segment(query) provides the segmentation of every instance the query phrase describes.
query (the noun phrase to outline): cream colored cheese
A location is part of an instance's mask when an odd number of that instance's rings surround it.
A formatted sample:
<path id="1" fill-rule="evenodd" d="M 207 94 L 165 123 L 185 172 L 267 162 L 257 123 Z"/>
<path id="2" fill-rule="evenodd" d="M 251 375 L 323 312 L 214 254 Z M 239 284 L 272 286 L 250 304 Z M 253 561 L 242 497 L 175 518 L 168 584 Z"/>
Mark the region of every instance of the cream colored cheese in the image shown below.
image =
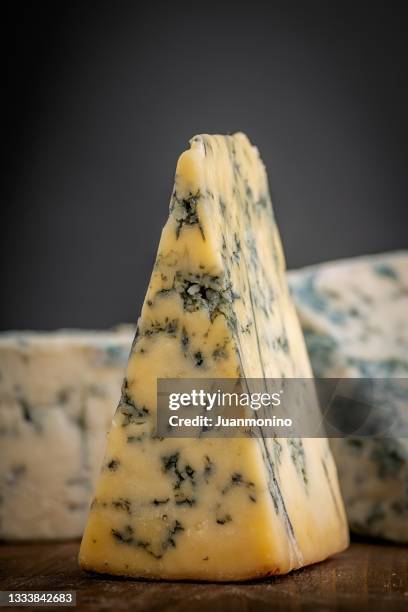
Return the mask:
<path id="1" fill-rule="evenodd" d="M 179 157 L 169 217 L 163 232 L 126 373 L 121 400 L 110 430 L 106 453 L 80 552 L 80 563 L 85 569 L 127 576 L 170 579 L 237 580 L 281 573 L 321 560 L 347 547 L 348 533 L 335 468 L 326 439 L 305 439 L 298 442 L 306 473 L 302 476 L 287 439 L 157 439 L 156 435 L 156 378 L 287 377 L 311 377 L 311 371 L 300 327 L 287 288 L 284 260 L 276 223 L 273 218 L 265 170 L 258 153 L 243 133 L 232 136 L 197 136 L 191 142 L 191 148 Z"/>
<path id="2" fill-rule="evenodd" d="M 304 331 L 314 372 L 317 377 L 362 378 L 408 378 L 408 251 L 396 252 L 329 262 L 289 273 L 290 284 Z M 330 441 L 338 467 L 341 486 L 351 529 L 360 534 L 388 539 L 399 542 L 408 542 L 408 439 L 397 435 L 394 427 L 394 434 L 384 438 L 339 438 Z M 382 423 L 407 423 L 407 395 L 390 392 L 377 419 Z"/>
<path id="3" fill-rule="evenodd" d="M 0 539 L 14 540 L 61 539 L 78 537 L 82 535 L 95 481 L 99 471 L 105 445 L 105 438 L 120 392 L 121 383 L 132 340 L 134 329 L 130 326 L 107 332 L 67 331 L 42 333 L 34 332 L 8 332 L 0 334 L 0 481 Z"/>

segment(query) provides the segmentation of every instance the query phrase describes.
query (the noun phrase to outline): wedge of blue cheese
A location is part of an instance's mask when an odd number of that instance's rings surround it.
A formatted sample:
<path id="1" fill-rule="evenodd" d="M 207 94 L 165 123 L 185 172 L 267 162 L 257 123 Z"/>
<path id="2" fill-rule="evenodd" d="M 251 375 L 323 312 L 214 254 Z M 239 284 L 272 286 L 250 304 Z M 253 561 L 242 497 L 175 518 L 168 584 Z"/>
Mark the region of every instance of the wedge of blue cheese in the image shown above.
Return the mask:
<path id="1" fill-rule="evenodd" d="M 364 378 L 408 378 L 408 251 L 380 255 L 369 256 L 318 265 L 289 273 L 290 284 L 302 325 L 315 377 Z M 357 533 L 408 543 L 408 438 L 397 438 L 395 433 L 391 438 L 371 439 L 354 437 L 330 440 L 339 471 L 340 481 L 351 529 Z M 408 420 L 408 398 L 390 395 L 380 418 L 391 424 L 400 419 Z"/>
<path id="2" fill-rule="evenodd" d="M 282 248 L 272 211 L 265 170 L 257 150 L 242 133 L 231 136 L 197 136 L 191 140 L 191 147 L 178 160 L 169 218 L 164 228 L 128 364 L 120 402 L 110 430 L 105 458 L 80 550 L 81 567 L 103 573 L 159 579 L 240 580 L 285 572 L 324 559 L 348 546 L 348 531 L 334 463 L 326 439 L 165 439 L 156 437 L 156 384 L 158 378 L 253 378 L 312 377 L 311 370 L 299 323 L 288 292 Z"/>
<path id="3" fill-rule="evenodd" d="M 121 384 L 134 333 L 134 327 L 123 326 L 116 330 L 102 332 L 69 331 L 51 332 L 7 332 L 0 334 L 0 482 L 0 539 L 15 540 L 62 539 L 82 536 L 93 489 L 104 451 L 106 434 L 119 397 Z"/>

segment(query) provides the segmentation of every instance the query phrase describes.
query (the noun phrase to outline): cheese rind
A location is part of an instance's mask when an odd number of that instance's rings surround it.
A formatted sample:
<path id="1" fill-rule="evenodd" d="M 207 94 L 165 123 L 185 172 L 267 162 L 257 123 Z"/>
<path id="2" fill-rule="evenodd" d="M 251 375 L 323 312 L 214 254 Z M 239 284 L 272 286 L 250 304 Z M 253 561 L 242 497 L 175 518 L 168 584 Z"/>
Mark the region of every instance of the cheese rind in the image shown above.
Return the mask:
<path id="1" fill-rule="evenodd" d="M 177 167 L 169 218 L 163 230 L 157 256 L 129 360 L 120 403 L 112 423 L 103 466 L 81 546 L 80 561 L 83 568 L 106 573 L 160 579 L 240 580 L 280 573 L 320 560 L 347 547 L 348 533 L 334 465 L 326 439 L 245 439 L 158 439 L 156 435 L 156 378 L 258 378 L 311 377 L 311 371 L 300 327 L 288 293 L 282 249 L 272 213 L 265 170 L 258 153 L 242 133 L 231 136 L 198 136 L 192 139 L 190 149 L 181 155 Z"/>
<path id="2" fill-rule="evenodd" d="M 97 332 L 63 330 L 59 332 L 7 332 L 0 334 L 0 462 L 2 466 L 0 477 L 0 538 L 9 540 L 62 539 L 82 536 L 91 497 L 105 447 L 105 438 L 120 391 L 122 379 L 134 332 L 132 326 L 123 326 L 117 330 Z"/>
<path id="3" fill-rule="evenodd" d="M 302 325 L 314 373 L 317 377 L 350 378 L 408 378 L 408 251 L 349 259 L 322 264 L 289 273 L 289 281 Z M 357 438 L 333 439 L 331 445 L 339 471 L 339 477 L 351 529 L 357 533 L 408 543 L 408 439 L 396 437 L 395 430 L 393 436 L 380 439 Z M 389 387 L 387 401 L 380 416 L 382 424 L 407 423 L 407 398 L 392 392 L 393 387 Z"/>

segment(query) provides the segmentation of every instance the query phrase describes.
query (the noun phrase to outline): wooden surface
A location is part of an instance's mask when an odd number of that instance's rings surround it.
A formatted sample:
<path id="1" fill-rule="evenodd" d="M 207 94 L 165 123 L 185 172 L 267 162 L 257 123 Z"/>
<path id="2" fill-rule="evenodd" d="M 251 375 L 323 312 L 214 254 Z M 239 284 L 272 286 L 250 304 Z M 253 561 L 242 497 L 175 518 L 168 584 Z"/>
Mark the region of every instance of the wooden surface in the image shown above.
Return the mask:
<path id="1" fill-rule="evenodd" d="M 77 565 L 78 542 L 65 543 L 0 545 L 0 590 L 73 590 L 77 592 L 77 607 L 64 609 L 114 612 L 124 610 L 151 612 L 205 612 L 228 612 L 232 611 L 245 612 L 320 610 L 365 610 L 394 612 L 400 610 L 408 611 L 408 549 L 399 546 L 354 542 L 347 551 L 322 563 L 294 572 L 287 576 L 275 577 L 259 582 L 250 582 L 242 584 L 212 584 L 133 581 L 99 576 L 82 572 Z"/>

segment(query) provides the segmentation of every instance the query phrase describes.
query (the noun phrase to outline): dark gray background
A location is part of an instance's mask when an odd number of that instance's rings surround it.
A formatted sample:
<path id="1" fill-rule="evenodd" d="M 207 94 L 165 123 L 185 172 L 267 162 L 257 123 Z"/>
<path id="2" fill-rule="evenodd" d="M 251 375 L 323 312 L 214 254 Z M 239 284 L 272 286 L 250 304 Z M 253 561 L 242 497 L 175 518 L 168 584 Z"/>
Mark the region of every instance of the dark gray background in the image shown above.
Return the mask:
<path id="1" fill-rule="evenodd" d="M 10 36 L 6 126 L 8 149 L 0 231 L 2 278 L 0 327 L 50 329 L 61 326 L 105 327 L 121 321 L 136 321 L 150 274 L 162 226 L 165 221 L 177 157 L 195 133 L 245 131 L 258 146 L 268 169 L 273 200 L 290 268 L 340 257 L 407 247 L 407 62 L 406 21 L 398 9 L 404 3 L 264 2 L 163 2 L 159 3 L 95 2 L 14 3 L 7 27 Z"/>

